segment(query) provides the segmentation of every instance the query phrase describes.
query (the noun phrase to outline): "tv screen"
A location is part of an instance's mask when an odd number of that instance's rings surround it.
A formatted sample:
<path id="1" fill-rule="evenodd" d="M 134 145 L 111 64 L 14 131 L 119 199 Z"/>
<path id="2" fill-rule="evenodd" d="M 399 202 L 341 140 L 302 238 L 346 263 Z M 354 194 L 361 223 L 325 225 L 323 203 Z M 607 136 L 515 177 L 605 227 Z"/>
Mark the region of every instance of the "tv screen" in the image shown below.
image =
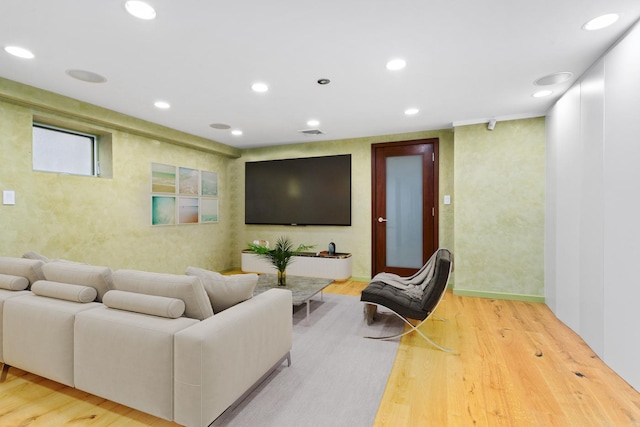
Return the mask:
<path id="1" fill-rule="evenodd" d="M 249 162 L 245 166 L 245 224 L 296 225 L 333 225 L 346 226 L 351 225 L 351 154 L 330 156 Z"/>

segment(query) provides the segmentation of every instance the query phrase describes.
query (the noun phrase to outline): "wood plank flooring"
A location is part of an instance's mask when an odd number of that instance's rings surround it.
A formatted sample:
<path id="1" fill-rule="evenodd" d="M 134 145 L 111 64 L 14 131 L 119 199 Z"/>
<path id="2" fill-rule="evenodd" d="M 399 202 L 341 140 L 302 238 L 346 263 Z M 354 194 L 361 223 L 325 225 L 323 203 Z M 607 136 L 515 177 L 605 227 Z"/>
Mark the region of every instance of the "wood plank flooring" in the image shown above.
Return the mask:
<path id="1" fill-rule="evenodd" d="M 545 304 L 455 296 L 449 291 L 434 314 L 449 321 L 429 320 L 420 328 L 437 343 L 456 350 L 460 354 L 454 355 L 437 350 L 415 333 L 403 337 L 375 422 L 378 426 L 640 426 L 640 395 L 597 357 L 584 341 L 555 317 Z M 358 282 L 332 285 L 328 291 L 359 295 Z"/>
<path id="2" fill-rule="evenodd" d="M 435 314 L 449 321 L 429 320 L 421 329 L 440 344 L 458 351 L 460 355 L 452 355 L 435 349 L 415 333 L 402 338 L 394 366 L 375 420 L 375 426 L 411 427 L 444 426 L 640 426 L 640 395 L 602 362 L 580 338 L 558 320 L 544 304 L 527 303 L 455 296 L 448 292 Z M 0 384 L 0 427 L 71 426 L 75 427 L 140 426 L 173 427 L 177 425 L 11 367 L 6 382 Z M 327 292 L 359 296 L 366 283 L 346 281 L 329 285 Z"/>

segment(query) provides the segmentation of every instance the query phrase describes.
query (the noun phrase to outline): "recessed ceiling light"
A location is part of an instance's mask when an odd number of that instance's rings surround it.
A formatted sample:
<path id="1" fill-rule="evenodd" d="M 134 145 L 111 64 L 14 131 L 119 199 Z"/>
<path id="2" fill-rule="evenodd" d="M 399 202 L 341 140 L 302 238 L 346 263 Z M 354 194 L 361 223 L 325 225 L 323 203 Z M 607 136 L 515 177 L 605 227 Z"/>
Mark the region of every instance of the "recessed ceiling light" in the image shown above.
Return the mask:
<path id="1" fill-rule="evenodd" d="M 330 80 L 326 78 L 322 78 L 317 80 L 317 83 L 321 85 L 326 85 L 330 83 Z"/>
<path id="2" fill-rule="evenodd" d="M 539 91 L 533 94 L 532 96 L 536 98 L 539 98 L 548 96 L 552 94 L 553 92 L 550 90 L 542 90 L 544 91 Z"/>
<path id="3" fill-rule="evenodd" d="M 231 128 L 231 126 L 227 124 L 219 123 L 213 123 L 209 125 L 212 128 L 222 130 L 227 130 Z"/>
<path id="4" fill-rule="evenodd" d="M 419 111 L 419 109 L 415 108 L 410 108 L 404 111 L 405 116 L 406 115 L 414 115 L 418 113 Z"/>
<path id="5" fill-rule="evenodd" d="M 26 59 L 33 59 L 35 56 L 32 52 L 24 48 L 23 48 L 16 46 L 6 46 L 4 49 L 6 52 L 14 56 Z"/>
<path id="6" fill-rule="evenodd" d="M 90 71 L 75 69 L 69 69 L 71 70 L 66 70 L 66 74 L 73 78 L 86 82 L 93 83 L 103 83 L 107 81 L 105 77 L 96 73 Z"/>
<path id="7" fill-rule="evenodd" d="M 156 101 L 154 104 L 154 106 L 160 109 L 168 109 L 170 108 L 170 104 L 168 102 L 164 101 Z"/>
<path id="8" fill-rule="evenodd" d="M 319 125 L 321 123 L 317 120 L 312 119 L 312 120 L 307 121 L 307 125 L 310 126 L 314 127 Z"/>
<path id="9" fill-rule="evenodd" d="M 538 79 L 533 83 L 536 85 L 543 86 L 548 85 L 552 85 L 560 83 L 567 81 L 572 78 L 573 74 L 570 72 L 558 72 L 543 77 Z"/>
<path id="10" fill-rule="evenodd" d="M 151 20 L 156 18 L 156 12 L 153 7 L 143 1 L 131 0 L 125 3 L 125 7 L 128 13 L 140 19 L 147 20 Z"/>
<path id="11" fill-rule="evenodd" d="M 406 65 L 406 61 L 402 59 L 394 59 L 387 62 L 386 67 L 389 71 L 390 70 L 394 71 L 403 69 Z"/>
<path id="12" fill-rule="evenodd" d="M 597 30 L 605 28 L 615 23 L 619 19 L 619 15 L 615 13 L 611 13 L 609 14 L 605 14 L 590 20 L 583 25 L 582 29 L 589 31 Z"/>
<path id="13" fill-rule="evenodd" d="M 254 83 L 251 87 L 253 91 L 258 92 L 265 92 L 269 90 L 268 86 L 264 83 L 263 83 L 257 82 L 259 83 Z"/>
<path id="14" fill-rule="evenodd" d="M 232 134 L 236 136 L 239 136 L 243 134 L 244 133 L 240 130 L 236 130 L 238 129 L 231 131 Z"/>

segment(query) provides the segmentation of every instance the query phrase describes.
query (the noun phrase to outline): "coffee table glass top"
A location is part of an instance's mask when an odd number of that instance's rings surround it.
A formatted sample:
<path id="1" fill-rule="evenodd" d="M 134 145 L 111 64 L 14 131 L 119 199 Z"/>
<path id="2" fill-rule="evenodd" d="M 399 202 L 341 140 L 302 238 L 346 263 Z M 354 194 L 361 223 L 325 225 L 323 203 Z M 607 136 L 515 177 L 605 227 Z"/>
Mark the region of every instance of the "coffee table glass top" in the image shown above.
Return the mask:
<path id="1" fill-rule="evenodd" d="M 260 274 L 258 282 L 254 291 L 254 296 L 273 288 L 287 289 L 292 291 L 293 303 L 294 306 L 300 305 L 306 302 L 313 296 L 321 291 L 334 281 L 331 279 L 296 276 L 287 276 L 287 286 L 277 286 L 277 274 Z"/>

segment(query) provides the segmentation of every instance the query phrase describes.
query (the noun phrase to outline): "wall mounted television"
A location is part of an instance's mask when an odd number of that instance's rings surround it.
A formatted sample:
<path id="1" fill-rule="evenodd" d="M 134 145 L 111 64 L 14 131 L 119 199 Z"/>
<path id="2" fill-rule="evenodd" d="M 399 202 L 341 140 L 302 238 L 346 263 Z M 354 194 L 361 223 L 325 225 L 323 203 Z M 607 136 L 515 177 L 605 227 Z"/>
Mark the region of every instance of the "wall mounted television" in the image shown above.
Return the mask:
<path id="1" fill-rule="evenodd" d="M 351 155 L 341 155 L 249 162 L 245 163 L 245 224 L 347 226 L 351 226 Z"/>

